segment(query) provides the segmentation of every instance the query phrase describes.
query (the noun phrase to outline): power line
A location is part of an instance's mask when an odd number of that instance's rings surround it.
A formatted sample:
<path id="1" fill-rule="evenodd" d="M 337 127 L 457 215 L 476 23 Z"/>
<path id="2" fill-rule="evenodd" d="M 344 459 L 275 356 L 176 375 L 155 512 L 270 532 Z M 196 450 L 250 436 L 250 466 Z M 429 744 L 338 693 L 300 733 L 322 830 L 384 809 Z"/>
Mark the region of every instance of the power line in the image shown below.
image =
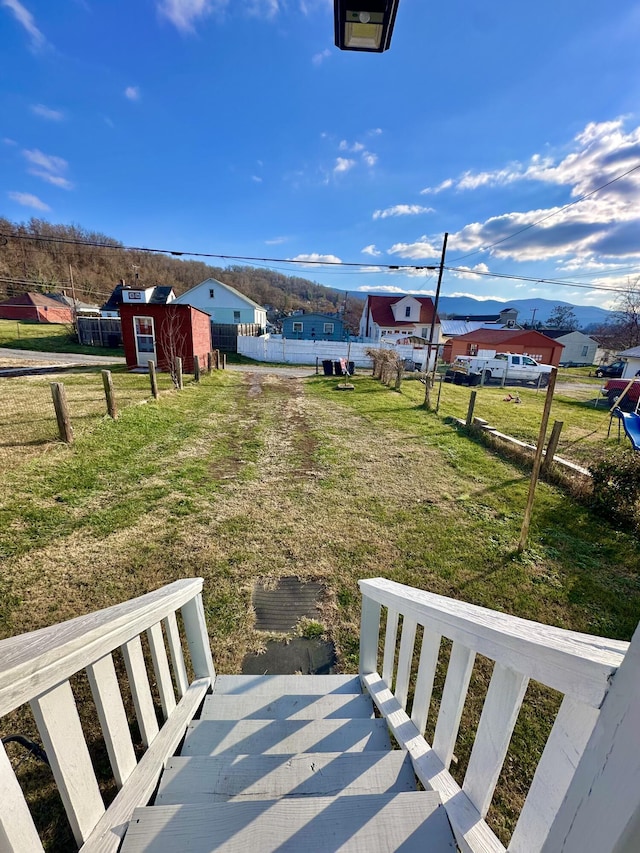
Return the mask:
<path id="1" fill-rule="evenodd" d="M 513 274 L 499 273 L 488 271 L 471 270 L 463 267 L 461 268 L 447 266 L 445 269 L 450 272 L 464 273 L 466 275 L 474 275 L 528 282 L 538 284 L 548 284 L 558 286 L 596 290 L 613 293 L 630 293 L 629 288 L 615 288 L 577 282 L 522 276 Z"/>
<path id="2" fill-rule="evenodd" d="M 577 204 L 590 197 L 639 169 L 640 169 L 640 162 L 637 165 L 602 185 L 533 222 L 498 240 L 485 246 L 453 259 L 453 263 L 494 247 L 528 230 L 557 215 L 568 208 Z"/>

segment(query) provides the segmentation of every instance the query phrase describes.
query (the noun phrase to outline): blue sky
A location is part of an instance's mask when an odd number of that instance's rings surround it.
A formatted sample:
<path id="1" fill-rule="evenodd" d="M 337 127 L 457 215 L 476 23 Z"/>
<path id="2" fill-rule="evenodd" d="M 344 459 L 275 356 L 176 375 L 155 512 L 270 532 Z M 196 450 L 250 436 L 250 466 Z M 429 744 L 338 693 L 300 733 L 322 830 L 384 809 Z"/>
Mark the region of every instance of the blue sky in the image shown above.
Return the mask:
<path id="1" fill-rule="evenodd" d="M 640 276 L 640 169 L 564 211 L 558 209 L 640 164 L 640 2 L 540 0 L 536 3 L 400 0 L 391 49 L 382 55 L 341 52 L 333 45 L 332 0 L 55 0 L 0 0 L 0 214 L 17 221 L 34 217 L 79 225 L 137 246 L 297 260 L 295 265 L 273 262 L 268 266 L 348 291 L 403 290 L 433 293 L 434 273 L 416 270 L 380 271 L 374 264 L 420 266 L 438 263 L 444 231 L 449 231 L 448 266 L 562 281 L 560 285 L 445 272 L 443 293 L 505 300 L 536 296 L 610 308 L 616 295 L 590 286 L 623 287 Z M 336 260 L 366 264 L 362 269 L 308 266 L 306 260 Z M 547 216 L 543 222 L 508 240 L 511 234 Z"/>

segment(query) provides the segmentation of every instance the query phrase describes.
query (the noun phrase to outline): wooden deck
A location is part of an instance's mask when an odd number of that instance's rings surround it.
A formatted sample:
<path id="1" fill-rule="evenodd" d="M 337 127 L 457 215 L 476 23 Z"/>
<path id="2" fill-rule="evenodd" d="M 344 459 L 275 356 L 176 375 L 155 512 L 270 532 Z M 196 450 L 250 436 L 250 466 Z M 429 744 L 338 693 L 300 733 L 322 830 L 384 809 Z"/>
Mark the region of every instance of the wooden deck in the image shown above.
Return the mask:
<path id="1" fill-rule="evenodd" d="M 221 677 L 214 682 L 214 694 L 206 698 L 200 718 L 190 725 L 180 755 L 168 761 L 153 805 L 134 811 L 121 853 L 141 853 L 145 851 L 199 853 L 210 851 L 325 851 L 420 851 L 424 853 L 453 853 L 457 847 L 438 794 L 417 791 L 415 776 L 407 753 L 391 749 L 387 723 L 374 717 L 372 700 L 361 692 L 359 679 L 334 676 Z"/>

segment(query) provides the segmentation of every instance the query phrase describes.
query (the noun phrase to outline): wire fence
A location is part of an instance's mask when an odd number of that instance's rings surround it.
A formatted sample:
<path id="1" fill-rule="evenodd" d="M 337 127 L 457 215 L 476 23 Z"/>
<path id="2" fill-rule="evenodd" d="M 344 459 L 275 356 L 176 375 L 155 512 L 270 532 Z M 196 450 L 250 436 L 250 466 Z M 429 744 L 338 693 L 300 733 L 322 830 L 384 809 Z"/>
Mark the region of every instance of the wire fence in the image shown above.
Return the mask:
<path id="1" fill-rule="evenodd" d="M 60 441 L 60 432 L 51 387 L 53 383 L 62 383 L 68 407 L 68 416 L 74 435 L 78 437 L 90 430 L 109 414 L 101 370 L 61 373 L 13 377 L 0 377 L 0 471 L 5 471 L 39 452 L 45 452 Z M 113 386 L 115 403 L 119 411 L 130 406 L 143 403 L 151 397 L 150 377 L 145 374 L 132 374 L 114 371 L 111 375 Z M 159 393 L 167 393 L 174 388 L 170 374 L 157 372 L 156 376 Z"/>

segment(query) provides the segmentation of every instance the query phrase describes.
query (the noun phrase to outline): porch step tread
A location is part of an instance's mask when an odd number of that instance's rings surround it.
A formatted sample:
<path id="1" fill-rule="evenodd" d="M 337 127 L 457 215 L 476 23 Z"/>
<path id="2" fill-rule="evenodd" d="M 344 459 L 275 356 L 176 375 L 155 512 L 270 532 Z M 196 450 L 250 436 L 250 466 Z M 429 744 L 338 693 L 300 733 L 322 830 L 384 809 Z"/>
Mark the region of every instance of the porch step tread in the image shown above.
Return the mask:
<path id="1" fill-rule="evenodd" d="M 233 694 L 245 696 L 251 694 L 268 695 L 275 699 L 280 696 L 290 694 L 298 695 L 305 694 L 317 695 L 340 694 L 362 694 L 362 686 L 358 676 L 350 675 L 217 675 L 214 682 L 213 689 L 213 694 Z"/>
<path id="2" fill-rule="evenodd" d="M 321 719 L 371 718 L 374 716 L 372 699 L 367 695 L 333 694 L 326 696 L 310 694 L 283 695 L 274 699 L 263 695 L 251 693 L 245 696 L 233 694 L 219 694 L 209 695 L 205 701 L 201 714 L 201 719 L 215 720 L 248 719 Z"/>
<path id="3" fill-rule="evenodd" d="M 390 748 L 390 738 L 386 721 L 382 719 L 325 720 L 291 720 L 195 720 L 189 725 L 181 753 L 183 755 L 250 754 L 282 754 L 287 755 L 308 752 L 378 751 Z"/>
<path id="4" fill-rule="evenodd" d="M 405 751 L 392 751 L 349 753 L 308 753 L 297 755 L 254 755 L 175 757 L 168 760 L 155 801 L 155 805 L 171 805 L 183 803 L 210 803 L 232 799 L 277 799 L 284 797 L 349 795 L 416 791 L 416 782 L 409 756 Z"/>
<path id="5" fill-rule="evenodd" d="M 206 853 L 220 851 L 245 853 L 249 850 L 284 853 L 334 853 L 338 851 L 369 853 L 386 853 L 400 849 L 405 853 L 455 853 L 456 847 L 448 820 L 438 794 L 431 792 L 405 793 L 326 797 L 308 797 L 149 807 L 135 810 L 120 853 L 141 853 L 152 850 L 156 853 Z"/>

